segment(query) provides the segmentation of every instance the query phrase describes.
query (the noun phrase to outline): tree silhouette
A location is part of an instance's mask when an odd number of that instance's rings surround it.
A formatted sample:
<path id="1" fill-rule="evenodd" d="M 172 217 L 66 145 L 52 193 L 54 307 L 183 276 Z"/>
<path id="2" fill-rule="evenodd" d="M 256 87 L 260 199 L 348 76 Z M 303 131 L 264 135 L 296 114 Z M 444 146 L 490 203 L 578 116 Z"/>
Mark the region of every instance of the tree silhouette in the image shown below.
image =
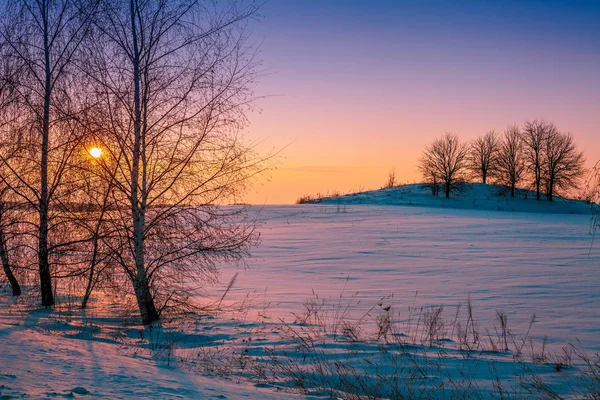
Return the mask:
<path id="1" fill-rule="evenodd" d="M 526 122 L 523 132 L 523 140 L 526 157 L 526 165 L 533 177 L 533 184 L 535 188 L 537 201 L 541 199 L 541 191 L 542 187 L 544 154 L 546 138 L 557 130 L 553 124 L 544 121 L 536 120 Z"/>
<path id="2" fill-rule="evenodd" d="M 68 192 L 63 190 L 70 165 L 71 156 L 81 141 L 81 131 L 75 127 L 75 121 L 81 105 L 77 90 L 77 80 L 73 68 L 73 62 L 88 31 L 96 2 L 71 0 L 5 0 L 0 6 L 1 23 L 0 27 L 1 57 L 9 63 L 15 97 L 15 103 L 9 127 L 1 132 L 3 142 L 20 144 L 12 148 L 13 154 L 0 153 L 0 161 L 7 172 L 12 191 L 38 215 L 34 234 L 37 244 L 37 254 L 42 306 L 54 305 L 51 264 L 53 252 L 67 245 L 57 240 L 59 236 L 53 236 L 53 229 L 59 231 L 64 227 L 59 210 L 64 201 L 60 198 Z"/>
<path id="3" fill-rule="evenodd" d="M 253 98 L 250 88 L 256 76 L 253 54 L 246 42 L 248 21 L 256 11 L 255 7 L 237 8 L 236 3 L 207 5 L 196 1 L 167 2 L 158 0 L 113 2 L 108 0 L 101 3 L 99 18 L 95 20 L 94 37 L 87 44 L 91 61 L 82 66 L 97 96 L 90 129 L 96 133 L 106 153 L 99 161 L 106 180 L 113 182 L 111 214 L 107 219 L 114 234 L 103 240 L 132 284 L 143 323 L 149 324 L 158 319 L 162 308 L 184 301 L 193 283 L 215 278 L 218 261 L 239 261 L 248 251 L 248 247 L 253 241 L 253 225 L 239 209 L 220 208 L 215 206 L 234 198 L 252 175 L 262 168 L 262 163 L 241 142 L 236 133 L 245 122 L 245 112 Z"/>
<path id="4" fill-rule="evenodd" d="M 500 182 L 510 187 L 511 193 L 511 197 L 515 197 L 515 190 L 517 185 L 523 179 L 526 170 L 523 146 L 522 134 L 518 126 L 509 126 L 506 130 L 501 141 L 498 156 L 498 178 Z"/>
<path id="5" fill-rule="evenodd" d="M 434 141 L 431 145 L 427 146 L 425 151 L 420 160 L 419 168 L 424 178 L 434 185 L 438 185 L 438 181 L 444 185 L 445 198 L 449 198 L 451 192 L 457 183 L 464 180 L 467 167 L 468 145 L 460 142 L 457 135 L 451 133 L 447 133 Z"/>
<path id="6" fill-rule="evenodd" d="M 553 197 L 557 190 L 566 191 L 573 188 L 577 188 L 585 172 L 585 159 L 582 152 L 578 151 L 571 134 L 559 132 L 558 130 L 553 129 L 548 131 L 545 141 L 544 151 L 543 156 L 544 174 L 543 178 L 545 182 L 547 200 L 552 201 Z"/>
<path id="7" fill-rule="evenodd" d="M 488 179 L 496 174 L 498 167 L 498 158 L 500 147 L 500 139 L 495 131 L 491 131 L 477 138 L 470 145 L 468 159 L 469 167 L 475 176 L 478 176 L 484 184 L 487 183 Z"/>

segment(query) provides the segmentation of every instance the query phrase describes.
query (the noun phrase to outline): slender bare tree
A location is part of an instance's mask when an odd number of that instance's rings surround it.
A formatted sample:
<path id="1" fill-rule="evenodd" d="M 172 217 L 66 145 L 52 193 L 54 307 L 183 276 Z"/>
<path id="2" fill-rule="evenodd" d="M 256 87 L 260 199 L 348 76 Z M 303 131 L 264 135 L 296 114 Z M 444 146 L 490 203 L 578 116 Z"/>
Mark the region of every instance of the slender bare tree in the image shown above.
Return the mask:
<path id="1" fill-rule="evenodd" d="M 214 206 L 235 198 L 250 176 L 262 168 L 262 164 L 236 135 L 246 121 L 245 114 L 253 97 L 250 89 L 256 76 L 253 50 L 247 43 L 247 25 L 257 9 L 254 5 L 241 6 L 236 2 L 215 3 L 194 1 L 137 0 L 115 1 L 102 1 L 100 17 L 96 19 L 94 36 L 87 46 L 89 53 L 80 67 L 95 85 L 97 116 L 92 129 L 101 138 L 104 155 L 100 160 L 101 168 L 113 183 L 110 223 L 115 234 L 103 241 L 112 251 L 112 257 L 130 279 L 143 323 L 148 325 L 159 318 L 161 309 L 184 301 L 193 285 L 215 277 L 218 261 L 237 261 L 247 254 L 248 247 L 253 241 L 253 226 L 238 209 Z"/>
<path id="2" fill-rule="evenodd" d="M 15 240 L 18 236 L 19 212 L 20 204 L 11 201 L 8 197 L 11 193 L 6 184 L 0 182 L 0 259 L 6 277 L 11 287 L 13 296 L 17 296 L 21 295 L 21 288 L 13 272 L 11 257 L 14 248 Z"/>
<path id="3" fill-rule="evenodd" d="M 555 129 L 550 129 L 545 139 L 544 159 L 543 163 L 544 167 L 544 174 L 543 178 L 546 188 L 546 195 L 548 200 L 552 201 L 557 191 L 565 191 L 578 188 L 585 173 L 585 158 L 582 152 L 578 151 L 570 133 L 563 133 Z"/>
<path id="4" fill-rule="evenodd" d="M 470 144 L 468 159 L 468 165 L 474 176 L 477 176 L 485 185 L 490 177 L 494 177 L 498 168 L 498 158 L 500 147 L 500 139 L 498 135 L 495 131 L 491 131 L 477 138 Z"/>
<path id="5" fill-rule="evenodd" d="M 517 125 L 508 127 L 504 133 L 500 146 L 498 157 L 498 178 L 500 182 L 510 187 L 511 193 L 511 197 L 515 197 L 515 190 L 517 185 L 524 177 L 526 168 L 523 147 L 522 133 Z"/>
<path id="6" fill-rule="evenodd" d="M 7 183 L 7 171 L 0 162 L 0 257 L 5 275 L 11 286 L 13 295 L 17 296 L 21 294 L 21 288 L 13 272 L 11 260 L 14 247 L 15 238 L 19 236 L 18 231 L 20 205 L 15 199 L 11 192 Z M 12 68 L 11 63 L 6 59 L 0 60 L 0 132 L 10 126 L 16 116 L 14 114 L 12 109 L 14 105 L 16 95 L 14 84 L 16 71 Z M 5 152 L 10 154 L 14 147 L 6 143 L 0 143 L 0 148 L 9 150 Z M 6 47 L 6 43 L 0 37 L 0 55 Z"/>
<path id="7" fill-rule="evenodd" d="M 434 141 L 431 145 L 427 146 L 419 164 L 419 168 L 425 179 L 433 179 L 434 185 L 437 185 L 438 180 L 444 185 L 445 197 L 449 198 L 451 192 L 458 182 L 464 181 L 466 175 L 467 167 L 468 145 L 464 143 L 460 143 L 458 136 L 451 133 L 447 133 Z"/>
<path id="8" fill-rule="evenodd" d="M 79 143 L 78 130 L 73 128 L 73 117 L 77 112 L 78 105 L 77 82 L 74 78 L 72 63 L 88 30 L 96 1 L 90 0 L 5 0 L 0 6 L 0 37 L 4 43 L 1 56 L 11 63 L 11 67 L 16 71 L 14 86 L 17 96 L 19 119 L 14 121 L 12 128 L 3 132 L 3 141 L 22 143 L 9 161 L 7 154 L 0 154 L 0 160 L 8 172 L 15 178 L 7 181 L 19 183 L 11 188 L 37 215 L 36 232 L 38 265 L 42 306 L 52 306 L 54 302 L 51 274 L 52 249 L 58 250 L 63 245 L 52 238 L 53 227 L 59 225 L 60 213 L 55 212 L 61 202 L 58 198 L 61 193 L 71 154 Z"/>
<path id="9" fill-rule="evenodd" d="M 429 157 L 422 156 L 419 161 L 418 168 L 425 183 L 429 188 L 433 196 L 438 196 L 440 191 L 441 179 L 434 164 L 432 159 Z"/>
<path id="10" fill-rule="evenodd" d="M 523 133 L 523 139 L 526 158 L 526 165 L 533 177 L 533 184 L 535 188 L 537 201 L 541 199 L 541 193 L 544 168 L 544 152 L 546 149 L 545 143 L 549 134 L 553 134 L 558 129 L 551 123 L 539 120 L 525 122 Z"/>
<path id="11" fill-rule="evenodd" d="M 382 188 L 391 188 L 395 187 L 398 183 L 397 182 L 396 174 L 395 173 L 395 169 L 392 169 L 388 174 L 388 175 L 387 179 Z"/>
<path id="12" fill-rule="evenodd" d="M 591 191 L 590 200 L 594 201 L 598 204 L 600 204 L 600 159 L 594 166 L 591 171 L 591 175 L 589 180 L 589 184 L 591 187 Z"/>
<path id="13" fill-rule="evenodd" d="M 589 193 L 587 197 L 592 206 L 592 218 L 591 222 L 590 231 L 594 238 L 597 231 L 600 227 L 600 160 L 596 162 L 592 170 L 587 182 Z"/>
<path id="14" fill-rule="evenodd" d="M 81 303 L 81 309 L 86 307 L 93 292 L 99 284 L 116 278 L 121 275 L 115 271 L 115 265 L 110 248 L 104 242 L 117 234 L 109 229 L 115 225 L 110 219 L 115 213 L 111 212 L 113 192 L 115 185 L 114 179 L 115 171 L 103 171 L 103 165 L 98 159 L 103 156 L 102 151 L 99 147 L 88 146 L 95 155 L 84 153 L 87 162 L 81 163 L 83 167 L 81 172 L 85 188 L 82 192 L 84 209 L 81 214 L 85 217 L 77 219 L 84 232 L 83 236 L 90 238 L 85 259 L 86 268 L 82 271 L 87 274 L 87 280 Z M 91 143 L 97 143 L 101 141 L 97 138 L 92 138 Z"/>

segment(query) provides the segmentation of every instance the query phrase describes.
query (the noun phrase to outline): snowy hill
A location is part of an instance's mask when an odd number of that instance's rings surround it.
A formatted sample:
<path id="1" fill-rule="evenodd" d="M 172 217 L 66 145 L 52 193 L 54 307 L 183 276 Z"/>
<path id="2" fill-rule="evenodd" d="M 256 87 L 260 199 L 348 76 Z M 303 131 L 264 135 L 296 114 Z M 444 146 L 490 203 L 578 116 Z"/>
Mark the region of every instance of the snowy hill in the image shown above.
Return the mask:
<path id="1" fill-rule="evenodd" d="M 325 197 L 309 201 L 306 203 L 335 204 L 345 205 L 356 204 L 416 206 L 501 211 L 564 214 L 591 214 L 591 206 L 584 201 L 555 197 L 551 203 L 544 198 L 540 201 L 535 200 L 535 193 L 520 188 L 513 199 L 506 187 L 479 183 L 465 183 L 447 199 L 443 195 L 433 196 L 430 189 L 426 185 L 420 184 L 409 184 L 387 189 L 382 189 L 338 196 Z"/>

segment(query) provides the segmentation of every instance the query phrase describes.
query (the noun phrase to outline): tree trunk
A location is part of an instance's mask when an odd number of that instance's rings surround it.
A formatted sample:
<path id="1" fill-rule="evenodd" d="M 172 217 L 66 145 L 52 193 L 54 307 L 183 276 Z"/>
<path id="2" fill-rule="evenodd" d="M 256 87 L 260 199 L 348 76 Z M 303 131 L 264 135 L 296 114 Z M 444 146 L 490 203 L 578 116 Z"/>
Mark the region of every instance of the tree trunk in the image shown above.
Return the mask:
<path id="1" fill-rule="evenodd" d="M 486 171 L 482 171 L 482 178 L 483 184 L 487 184 L 486 183 L 487 176 Z"/>
<path id="2" fill-rule="evenodd" d="M 144 255 L 144 244 L 145 208 L 140 206 L 140 198 L 146 194 L 140 193 L 139 182 L 139 170 L 141 159 L 141 151 L 142 133 L 141 129 L 142 121 L 141 106 L 140 101 L 141 97 L 140 80 L 140 52 L 138 44 L 135 20 L 136 16 L 134 0 L 130 0 L 130 9 L 133 49 L 134 110 L 134 142 L 131 179 L 131 208 L 133 227 L 133 235 L 136 276 L 133 283 L 143 324 L 148 325 L 159 319 L 150 288 L 145 268 Z"/>
<path id="3" fill-rule="evenodd" d="M 513 197 L 514 199 L 515 195 L 515 185 L 513 182 L 511 185 L 511 197 Z"/>
<path id="4" fill-rule="evenodd" d="M 445 188 L 445 197 L 448 198 L 449 198 L 450 192 L 450 185 L 447 181 L 446 183 Z"/>
<path id="5" fill-rule="evenodd" d="M 106 193 L 103 200 L 102 210 L 95 227 L 93 241 L 92 258 L 90 262 L 90 269 L 87 286 L 81 304 L 81 308 L 85 308 L 93 290 L 95 285 L 94 282 L 95 272 L 95 268 L 97 264 L 98 260 L 99 244 L 100 239 L 99 237 L 100 231 L 104 216 L 105 211 L 107 207 L 108 193 Z M 108 190 L 110 192 L 110 184 Z"/>
<path id="6" fill-rule="evenodd" d="M 93 283 L 98 250 L 98 242 L 97 231 L 94 239 L 93 252 L 92 259 L 90 263 L 90 273 L 88 279 L 88 281 L 81 305 L 81 308 L 86 308 L 88 302 L 92 292 L 94 284 Z"/>
<path id="7" fill-rule="evenodd" d="M 47 239 L 48 235 L 48 223 L 47 219 L 48 209 L 47 204 L 40 204 L 40 220 L 38 254 L 39 273 L 40 281 L 40 289 L 42 302 L 42 306 L 47 307 L 54 305 L 54 298 L 52 288 L 48 249 L 48 243 Z"/>
<path id="8" fill-rule="evenodd" d="M 143 324 L 148 325 L 160 318 L 154 303 L 146 273 L 144 259 L 144 216 L 143 211 L 138 208 L 133 214 L 133 235 L 136 270 L 136 276 L 133 282 L 139 309 Z"/>
<path id="9" fill-rule="evenodd" d="M 54 299 L 52 288 L 48 249 L 48 213 L 49 209 L 48 186 L 48 160 L 50 117 L 51 87 L 51 74 L 50 55 L 48 39 L 48 28 L 47 13 L 43 17 L 44 27 L 45 78 L 44 104 L 43 117 L 41 131 L 42 141 L 40 167 L 40 187 L 39 210 L 38 254 L 38 262 L 40 281 L 40 289 L 43 306 L 48 307 L 54 305 Z"/>
<path id="10" fill-rule="evenodd" d="M 134 288 L 139 309 L 143 325 L 148 325 L 155 321 L 159 320 L 159 316 L 157 312 L 147 279 L 144 268 L 141 273 L 138 270 L 138 274 L 135 279 L 134 284 Z"/>
<path id="11" fill-rule="evenodd" d="M 536 200 L 540 200 L 541 199 L 540 195 L 541 173 L 538 166 L 536 166 Z"/>
<path id="12" fill-rule="evenodd" d="M 548 201 L 553 201 L 553 192 L 554 180 L 552 177 L 549 182 L 547 198 L 548 198 Z"/>
<path id="13" fill-rule="evenodd" d="M 19 284 L 12 272 L 9 262 L 8 254 L 6 246 L 4 234 L 0 230 L 0 257 L 3 267 L 6 276 L 11 286 L 13 296 L 17 296 L 21 295 L 21 289 Z"/>

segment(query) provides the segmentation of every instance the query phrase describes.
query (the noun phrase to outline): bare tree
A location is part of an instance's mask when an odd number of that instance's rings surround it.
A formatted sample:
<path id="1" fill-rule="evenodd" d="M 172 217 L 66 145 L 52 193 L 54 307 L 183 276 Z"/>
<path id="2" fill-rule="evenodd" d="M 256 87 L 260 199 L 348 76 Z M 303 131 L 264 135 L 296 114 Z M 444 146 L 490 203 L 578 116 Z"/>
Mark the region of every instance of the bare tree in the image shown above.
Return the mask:
<path id="1" fill-rule="evenodd" d="M 583 153 L 577 150 L 574 140 L 570 133 L 563 133 L 555 129 L 550 129 L 545 139 L 544 159 L 543 163 L 545 172 L 543 178 L 545 182 L 547 200 L 552 201 L 554 194 L 558 191 L 566 191 L 578 187 L 585 173 L 585 159 Z"/>
<path id="2" fill-rule="evenodd" d="M 115 185 L 114 178 L 116 171 L 111 171 L 107 174 L 103 169 L 100 160 L 96 159 L 102 157 L 102 150 L 97 147 L 92 147 L 89 152 L 94 152 L 95 156 L 85 154 L 88 162 L 81 163 L 84 167 L 82 173 L 83 181 L 85 186 L 83 203 L 84 207 L 83 214 L 85 218 L 79 218 L 78 222 L 84 229 L 84 237 L 90 238 L 85 259 L 86 267 L 83 271 L 87 274 L 87 280 L 81 303 L 81 309 L 86 307 L 94 290 L 103 281 L 111 280 L 119 275 L 114 271 L 115 263 L 109 247 L 104 243 L 116 234 L 110 230 L 115 224 L 109 219 L 114 215 L 111 210 L 113 192 Z M 94 142 L 99 141 L 97 137 Z"/>
<path id="3" fill-rule="evenodd" d="M 250 88 L 255 77 L 253 53 L 247 43 L 247 23 L 257 9 L 253 6 L 239 7 L 237 3 L 207 3 L 190 0 L 174 2 L 155 0 L 144 1 L 132 0 L 118 2 L 102 1 L 101 17 L 96 20 L 94 37 L 88 46 L 92 62 L 81 63 L 81 67 L 95 86 L 97 113 L 93 129 L 101 139 L 105 154 L 100 160 L 100 167 L 113 183 L 110 223 L 114 234 L 103 240 L 132 284 L 143 324 L 149 324 L 159 319 L 161 309 L 184 301 L 194 283 L 214 279 L 219 261 L 240 261 L 253 241 L 253 225 L 239 209 L 214 206 L 234 198 L 252 175 L 263 167 L 250 149 L 243 146 L 236 133 L 245 122 L 245 113 L 253 97 Z"/>
<path id="4" fill-rule="evenodd" d="M 600 161 L 598 161 L 592 169 L 588 184 L 591 188 L 590 200 L 600 204 Z"/>
<path id="5" fill-rule="evenodd" d="M 73 117 L 76 113 L 77 103 L 77 82 L 73 76 L 72 62 L 88 30 L 94 1 L 60 0 L 7 0 L 2 3 L 0 11 L 1 18 L 0 37 L 3 42 L 2 57 L 10 62 L 12 68 L 16 71 L 14 86 L 17 96 L 17 112 L 21 117 L 14 120 L 11 128 L 2 132 L 2 141 L 22 143 L 17 148 L 18 152 L 9 160 L 7 154 L 0 154 L 0 161 L 14 179 L 8 180 L 19 184 L 10 188 L 37 214 L 38 220 L 36 224 L 37 254 L 42 306 L 53 306 L 54 300 L 51 273 L 52 251 L 60 249 L 63 245 L 52 238 L 52 229 L 60 225 L 60 213 L 56 212 L 62 202 L 59 200 L 72 153 L 82 138 L 76 135 L 80 132 L 73 127 Z"/>
<path id="6" fill-rule="evenodd" d="M 450 193 L 457 183 L 464 180 L 467 167 L 468 145 L 460 142 L 457 135 L 451 133 L 447 133 L 434 141 L 431 145 L 427 146 L 425 151 L 420 161 L 419 168 L 422 173 L 424 178 L 432 181 L 436 186 L 438 181 L 443 184 L 446 198 L 449 198 Z M 434 196 L 438 191 L 434 189 Z"/>
<path id="7" fill-rule="evenodd" d="M 389 172 L 387 179 L 383 187 L 384 188 L 392 188 L 396 186 L 397 184 L 395 169 L 391 169 L 393 170 Z"/>
<path id="8" fill-rule="evenodd" d="M 552 134 L 558 129 L 551 123 L 538 120 L 534 120 L 525 123 L 523 134 L 523 139 L 526 157 L 526 164 L 533 177 L 533 182 L 536 192 L 536 199 L 540 201 L 541 197 L 542 184 L 544 169 L 544 151 L 547 149 L 545 145 L 548 135 Z"/>
<path id="9" fill-rule="evenodd" d="M 419 161 L 418 168 L 425 183 L 429 188 L 433 196 L 438 196 L 440 191 L 441 181 L 432 159 L 422 156 Z"/>
<path id="10" fill-rule="evenodd" d="M 487 183 L 488 179 L 494 176 L 497 171 L 498 165 L 498 156 L 500 148 L 500 140 L 498 134 L 494 131 L 490 131 L 474 140 L 470 145 L 468 159 L 469 167 L 475 176 L 481 179 L 482 183 Z"/>
<path id="11" fill-rule="evenodd" d="M 498 178 L 500 182 L 510 187 L 511 193 L 511 197 L 515 197 L 515 191 L 517 184 L 523 179 L 526 169 L 523 148 L 522 134 L 518 126 L 510 126 L 504 133 L 500 146 L 498 157 Z"/>
<path id="12" fill-rule="evenodd" d="M 9 240 L 10 232 L 15 224 L 11 214 L 17 206 L 9 197 L 10 194 L 6 182 L 6 173 L 0 164 L 0 257 L 5 275 L 11 286 L 13 295 L 17 296 L 21 294 L 21 288 L 12 270 L 9 256 L 10 250 Z M 6 60 L 2 60 L 0 67 L 0 130 L 11 123 L 9 110 L 8 109 L 14 100 L 13 71 L 11 70 L 10 65 Z M 0 48 L 6 45 L 0 39 Z"/>
<path id="13" fill-rule="evenodd" d="M 11 254 L 13 253 L 15 237 L 18 237 L 18 226 L 19 220 L 18 215 L 19 203 L 11 202 L 8 197 L 11 193 L 6 185 L 2 183 L 0 185 L 0 259 L 5 275 L 11 286 L 13 296 L 17 296 L 21 295 L 21 288 L 13 272 L 11 258 Z"/>
<path id="14" fill-rule="evenodd" d="M 596 163 L 592 169 L 587 184 L 589 192 L 588 198 L 590 203 L 592 203 L 592 218 L 591 222 L 590 231 L 594 240 L 596 232 L 600 227 L 600 206 L 599 208 L 600 200 L 600 160 L 596 162 Z"/>

